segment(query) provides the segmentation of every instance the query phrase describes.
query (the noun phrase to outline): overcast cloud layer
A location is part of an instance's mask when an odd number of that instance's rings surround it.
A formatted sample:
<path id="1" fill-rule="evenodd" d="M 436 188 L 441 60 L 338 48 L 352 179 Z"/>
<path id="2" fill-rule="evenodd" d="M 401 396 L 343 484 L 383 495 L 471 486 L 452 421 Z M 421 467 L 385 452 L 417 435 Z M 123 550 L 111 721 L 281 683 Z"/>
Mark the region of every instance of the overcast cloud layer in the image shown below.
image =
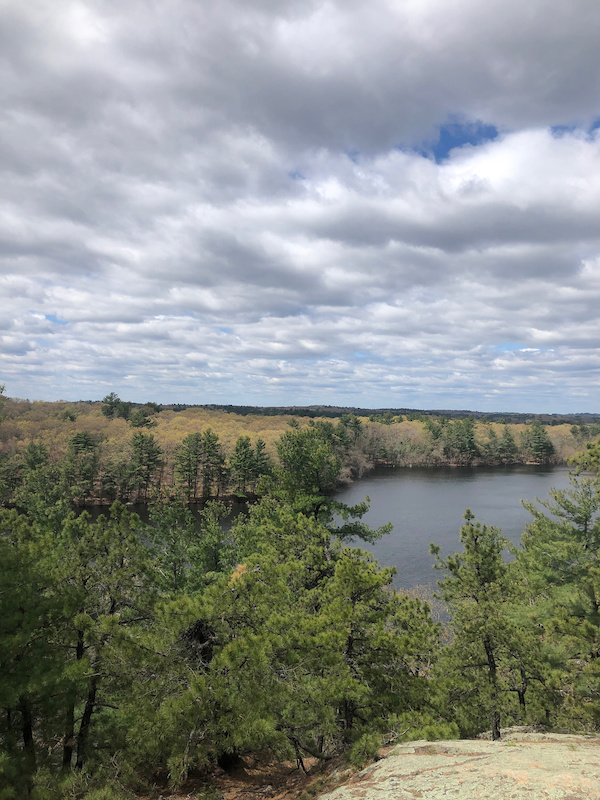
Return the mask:
<path id="1" fill-rule="evenodd" d="M 129 1 L 3 0 L 0 4 L 0 379 L 9 395 L 40 399 L 98 399 L 114 389 L 126 400 L 269 405 L 323 403 L 343 405 L 567 412 L 598 410 L 600 274 L 600 6 L 596 0 L 368 0 L 307 0 Z"/>

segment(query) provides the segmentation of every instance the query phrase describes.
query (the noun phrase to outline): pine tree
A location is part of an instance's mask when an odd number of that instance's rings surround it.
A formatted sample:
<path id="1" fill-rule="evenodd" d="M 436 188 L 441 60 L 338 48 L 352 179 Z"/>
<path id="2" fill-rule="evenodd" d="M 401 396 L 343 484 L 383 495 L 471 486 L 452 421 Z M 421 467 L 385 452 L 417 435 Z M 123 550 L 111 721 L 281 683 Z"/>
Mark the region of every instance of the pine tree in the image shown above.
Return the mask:
<path id="1" fill-rule="evenodd" d="M 133 485 L 138 491 L 139 499 L 144 502 L 147 498 L 149 489 L 162 465 L 162 452 L 153 435 L 140 432 L 136 432 L 131 439 L 133 478 Z"/>
<path id="2" fill-rule="evenodd" d="M 175 701 L 164 703 L 160 712 L 169 731 L 184 720 L 188 728 L 182 731 L 171 761 L 180 771 L 190 767 L 190 753 L 218 756 L 222 753 L 269 748 L 283 756 L 328 758 L 367 737 L 387 733 L 402 714 L 419 712 L 427 703 L 427 673 L 437 648 L 438 630 L 422 603 L 389 590 L 393 570 L 381 569 L 368 554 L 340 546 L 335 537 L 314 519 L 266 501 L 261 514 L 242 524 L 256 529 L 241 539 L 255 548 L 231 574 L 223 575 L 203 594 L 199 619 L 189 630 L 199 648 L 192 650 L 196 673 Z"/>
<path id="3" fill-rule="evenodd" d="M 476 734 L 487 719 L 494 739 L 500 738 L 501 718 L 510 708 L 509 692 L 521 693 L 519 700 L 524 710 L 525 692 L 530 675 L 539 676 L 538 664 L 531 654 L 536 652 L 535 639 L 513 619 L 511 605 L 517 599 L 509 571 L 502 554 L 508 544 L 498 529 L 477 523 L 468 508 L 459 536 L 465 550 L 461 553 L 441 559 L 439 546 L 431 545 L 431 553 L 437 556 L 436 568 L 446 571 L 448 576 L 438 583 L 452 617 L 453 639 L 440 663 L 449 678 L 448 702 L 455 707 L 458 720 L 464 734 Z M 515 686 L 515 674 L 520 676 L 520 687 Z"/>
<path id="4" fill-rule="evenodd" d="M 537 419 L 526 426 L 525 430 L 521 435 L 521 448 L 528 460 L 537 463 L 548 463 L 555 451 L 554 447 L 544 427 Z"/>
<path id="5" fill-rule="evenodd" d="M 505 425 L 503 428 L 498 447 L 498 452 L 502 463 L 507 464 L 513 463 L 517 459 L 518 453 L 518 448 L 513 435 L 509 428 Z"/>
<path id="6" fill-rule="evenodd" d="M 175 478 L 179 486 L 182 486 L 188 501 L 193 501 L 197 498 L 200 466 L 202 462 L 203 446 L 202 433 L 196 432 L 185 437 L 177 449 L 175 456 Z"/>
<path id="7" fill-rule="evenodd" d="M 200 467 L 202 478 L 202 496 L 205 500 L 211 497 L 213 488 L 216 486 L 218 495 L 226 482 L 226 476 L 227 472 L 224 457 L 218 435 L 209 428 L 203 432 L 201 439 L 201 444 Z"/>
<path id="8" fill-rule="evenodd" d="M 531 503 L 524 504 L 534 517 L 523 534 L 520 549 L 517 553 L 517 565 L 530 599 L 530 612 L 542 630 L 547 643 L 554 648 L 554 659 L 563 659 L 563 669 L 569 672 L 572 695 L 584 702 L 574 702 L 564 711 L 581 722 L 600 722 L 600 620 L 600 477 L 571 475 L 571 489 L 551 490 L 549 500 L 539 501 L 542 509 Z"/>
<path id="9" fill-rule="evenodd" d="M 234 449 L 229 461 L 236 494 L 243 497 L 247 490 L 248 486 L 252 484 L 255 479 L 256 473 L 254 452 L 251 445 L 250 437 L 246 436 L 240 436 L 236 442 Z"/>

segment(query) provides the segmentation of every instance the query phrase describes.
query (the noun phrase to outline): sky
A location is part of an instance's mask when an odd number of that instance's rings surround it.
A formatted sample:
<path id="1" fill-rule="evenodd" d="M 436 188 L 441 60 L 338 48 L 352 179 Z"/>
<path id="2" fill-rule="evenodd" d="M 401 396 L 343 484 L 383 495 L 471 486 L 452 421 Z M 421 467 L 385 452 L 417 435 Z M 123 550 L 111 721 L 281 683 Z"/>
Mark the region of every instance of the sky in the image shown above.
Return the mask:
<path id="1" fill-rule="evenodd" d="M 133 402 L 348 406 L 566 413 L 599 410 L 600 352 L 600 4 L 595 0 L 204 0 L 0 0 L 0 378 L 8 396 L 42 400 L 100 399 L 112 391 Z"/>

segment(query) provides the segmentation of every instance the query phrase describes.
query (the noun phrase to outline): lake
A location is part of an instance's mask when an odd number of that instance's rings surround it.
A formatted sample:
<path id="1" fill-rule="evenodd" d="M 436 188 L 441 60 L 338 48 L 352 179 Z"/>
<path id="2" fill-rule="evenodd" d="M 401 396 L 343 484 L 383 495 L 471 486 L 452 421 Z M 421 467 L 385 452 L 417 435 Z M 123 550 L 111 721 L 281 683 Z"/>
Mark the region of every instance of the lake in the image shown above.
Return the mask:
<path id="1" fill-rule="evenodd" d="M 466 508 L 470 508 L 479 522 L 500 527 L 504 535 L 514 543 L 518 543 L 525 526 L 532 518 L 521 504 L 521 500 L 545 499 L 551 486 L 558 489 L 569 487 L 568 467 L 519 466 L 497 468 L 378 468 L 336 494 L 336 499 L 352 506 L 369 496 L 372 506 L 363 519 L 370 527 L 378 527 L 390 521 L 394 530 L 374 545 L 364 545 L 364 549 L 372 551 L 382 566 L 395 566 L 398 571 L 394 584 L 402 588 L 425 584 L 434 584 L 442 575 L 431 567 L 434 560 L 429 551 L 430 541 L 442 546 L 442 557 L 460 551 L 459 533 Z"/>

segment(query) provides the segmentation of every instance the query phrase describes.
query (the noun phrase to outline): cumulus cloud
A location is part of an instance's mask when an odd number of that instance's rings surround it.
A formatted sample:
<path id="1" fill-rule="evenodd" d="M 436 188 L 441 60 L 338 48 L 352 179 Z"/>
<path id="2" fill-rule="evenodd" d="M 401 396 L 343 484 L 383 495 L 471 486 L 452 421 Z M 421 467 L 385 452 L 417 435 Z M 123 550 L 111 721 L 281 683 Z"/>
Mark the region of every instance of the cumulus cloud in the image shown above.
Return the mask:
<path id="1" fill-rule="evenodd" d="M 600 133 L 600 87 L 597 81 L 600 8 L 593 0 L 576 0 L 564 7 L 551 2 L 414 0 L 275 2 L 230 0 L 216 4 L 176 0 L 158 6 L 143 0 L 122 4 L 77 0 L 1 5 L 0 128 L 0 378 L 11 395 L 38 398 L 100 398 L 108 389 L 134 400 L 276 404 L 307 403 L 564 411 L 593 409 L 600 376 L 596 311 L 600 298 Z"/>

